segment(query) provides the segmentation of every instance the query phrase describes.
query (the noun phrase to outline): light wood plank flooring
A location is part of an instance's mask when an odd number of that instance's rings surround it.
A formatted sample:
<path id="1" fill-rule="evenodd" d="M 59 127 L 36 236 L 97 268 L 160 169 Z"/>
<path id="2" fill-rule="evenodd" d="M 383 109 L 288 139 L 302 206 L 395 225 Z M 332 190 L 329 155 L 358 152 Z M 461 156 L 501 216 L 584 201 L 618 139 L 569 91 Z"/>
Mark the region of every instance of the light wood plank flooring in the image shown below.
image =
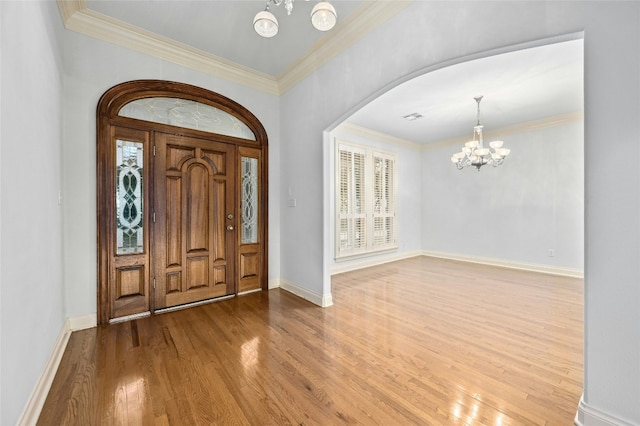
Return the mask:
<path id="1" fill-rule="evenodd" d="M 334 306 L 323 309 L 278 289 L 133 321 L 73 333 L 38 423 L 44 425 L 167 425 L 227 424 L 248 425 L 332 425 L 336 424 L 431 425 L 572 425 L 582 388 L 583 352 L 583 280 L 422 257 L 418 257 L 333 277 Z"/>

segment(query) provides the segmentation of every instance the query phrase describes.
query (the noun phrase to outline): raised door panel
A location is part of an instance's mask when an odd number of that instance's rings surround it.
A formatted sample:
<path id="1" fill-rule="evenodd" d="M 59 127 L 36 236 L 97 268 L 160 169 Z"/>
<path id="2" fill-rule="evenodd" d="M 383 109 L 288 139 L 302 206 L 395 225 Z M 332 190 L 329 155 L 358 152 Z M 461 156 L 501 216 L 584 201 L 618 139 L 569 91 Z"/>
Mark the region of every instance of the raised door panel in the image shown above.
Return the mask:
<path id="1" fill-rule="evenodd" d="M 261 261 L 259 249 L 260 248 L 258 244 L 245 244 L 240 247 L 239 252 L 238 277 L 238 291 L 239 293 L 260 289 L 261 285 L 260 279 L 261 273 Z"/>
<path id="2" fill-rule="evenodd" d="M 113 318 L 117 318 L 145 312 L 149 310 L 148 301 L 148 287 L 146 269 L 146 265 L 134 265 L 127 266 L 117 266 L 114 270 L 112 277 Z"/>
<path id="3" fill-rule="evenodd" d="M 182 211 L 181 207 L 182 203 L 182 188 L 180 176 L 173 176 L 167 175 L 165 180 L 166 200 L 165 204 L 166 208 L 165 225 L 166 235 L 164 251 L 166 251 L 166 267 L 180 267 L 182 264 Z"/>
<path id="4" fill-rule="evenodd" d="M 184 175 L 187 199 L 185 205 L 187 217 L 184 223 L 187 240 L 186 251 L 189 255 L 195 252 L 208 252 L 210 248 L 209 244 L 210 242 L 211 230 L 209 227 L 215 207 L 210 204 L 211 192 L 210 182 L 212 174 L 212 171 L 202 164 L 197 162 L 192 162 L 186 169 Z"/>

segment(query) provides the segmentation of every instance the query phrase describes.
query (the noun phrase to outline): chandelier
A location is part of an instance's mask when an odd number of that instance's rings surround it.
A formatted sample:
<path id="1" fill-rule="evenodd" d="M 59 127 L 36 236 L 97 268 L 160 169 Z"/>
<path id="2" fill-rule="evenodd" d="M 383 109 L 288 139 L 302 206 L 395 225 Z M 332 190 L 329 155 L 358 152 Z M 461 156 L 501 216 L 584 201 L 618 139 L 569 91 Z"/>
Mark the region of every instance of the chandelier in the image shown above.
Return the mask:
<path id="1" fill-rule="evenodd" d="M 483 135 L 482 133 L 483 127 L 480 123 L 480 102 L 484 96 L 479 96 L 474 98 L 477 103 L 477 123 L 473 131 L 473 140 L 466 142 L 461 151 L 453 154 L 451 161 L 456 165 L 459 170 L 469 166 L 476 167 L 479 172 L 482 166 L 489 164 L 495 167 L 503 164 L 505 157 L 510 154 L 510 149 L 502 148 L 504 141 L 493 141 L 489 143 L 490 148 L 485 148 L 483 144 Z"/>
<path id="2" fill-rule="evenodd" d="M 293 9 L 293 4 L 295 0 L 267 0 L 265 10 L 257 13 L 253 21 L 253 25 L 256 32 L 261 36 L 267 38 L 273 37 L 278 33 L 279 25 L 277 19 L 269 10 L 270 3 L 279 6 L 284 3 L 288 15 L 290 15 Z M 324 1 L 320 1 L 312 9 L 310 17 L 313 26 L 320 31 L 327 31 L 331 29 L 335 26 L 337 19 L 337 14 L 335 8 L 328 2 Z"/>

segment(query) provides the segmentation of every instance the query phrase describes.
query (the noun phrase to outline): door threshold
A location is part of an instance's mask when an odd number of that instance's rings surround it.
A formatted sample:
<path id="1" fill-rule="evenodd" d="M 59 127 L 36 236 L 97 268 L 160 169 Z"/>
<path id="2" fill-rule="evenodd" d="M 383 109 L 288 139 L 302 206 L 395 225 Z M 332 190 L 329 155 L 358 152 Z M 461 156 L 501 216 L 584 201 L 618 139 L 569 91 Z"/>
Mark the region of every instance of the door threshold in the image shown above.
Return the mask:
<path id="1" fill-rule="evenodd" d="M 247 291 L 237 293 L 238 296 L 243 295 L 254 293 L 262 291 L 262 288 L 258 288 L 258 289 L 247 290 Z"/>
<path id="2" fill-rule="evenodd" d="M 114 318 L 109 320 L 109 324 L 114 324 L 137 319 L 149 316 L 151 315 L 151 311 L 147 311 L 141 313 L 133 314 L 121 317 Z"/>
<path id="3" fill-rule="evenodd" d="M 154 311 L 154 314 L 160 314 L 180 310 L 214 302 L 230 299 L 236 296 L 232 294 L 233 295 L 222 296 L 215 298 L 208 299 L 200 301 L 164 308 L 158 309 Z"/>

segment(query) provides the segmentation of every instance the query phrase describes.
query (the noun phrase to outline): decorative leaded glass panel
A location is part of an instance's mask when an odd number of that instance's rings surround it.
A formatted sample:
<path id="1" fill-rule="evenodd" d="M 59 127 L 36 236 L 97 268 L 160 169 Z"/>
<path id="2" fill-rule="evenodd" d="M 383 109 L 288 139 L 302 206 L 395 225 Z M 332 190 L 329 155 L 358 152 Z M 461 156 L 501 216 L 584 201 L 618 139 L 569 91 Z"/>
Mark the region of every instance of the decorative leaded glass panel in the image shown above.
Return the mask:
<path id="1" fill-rule="evenodd" d="M 144 252 L 143 223 L 143 144 L 139 142 L 116 140 L 116 237 L 117 243 L 116 254 L 124 254 L 140 253 Z"/>
<path id="2" fill-rule="evenodd" d="M 118 115 L 157 123 L 170 125 L 246 139 L 255 141 L 256 137 L 249 127 L 233 115 L 209 105 L 185 99 L 164 97 L 155 97 L 139 99 L 128 103 L 119 110 Z"/>
<path id="3" fill-rule="evenodd" d="M 242 194 L 241 210 L 242 212 L 242 228 L 241 226 L 242 235 L 241 240 L 243 244 L 258 243 L 258 158 L 242 157 L 241 162 L 242 176 L 241 174 Z"/>

